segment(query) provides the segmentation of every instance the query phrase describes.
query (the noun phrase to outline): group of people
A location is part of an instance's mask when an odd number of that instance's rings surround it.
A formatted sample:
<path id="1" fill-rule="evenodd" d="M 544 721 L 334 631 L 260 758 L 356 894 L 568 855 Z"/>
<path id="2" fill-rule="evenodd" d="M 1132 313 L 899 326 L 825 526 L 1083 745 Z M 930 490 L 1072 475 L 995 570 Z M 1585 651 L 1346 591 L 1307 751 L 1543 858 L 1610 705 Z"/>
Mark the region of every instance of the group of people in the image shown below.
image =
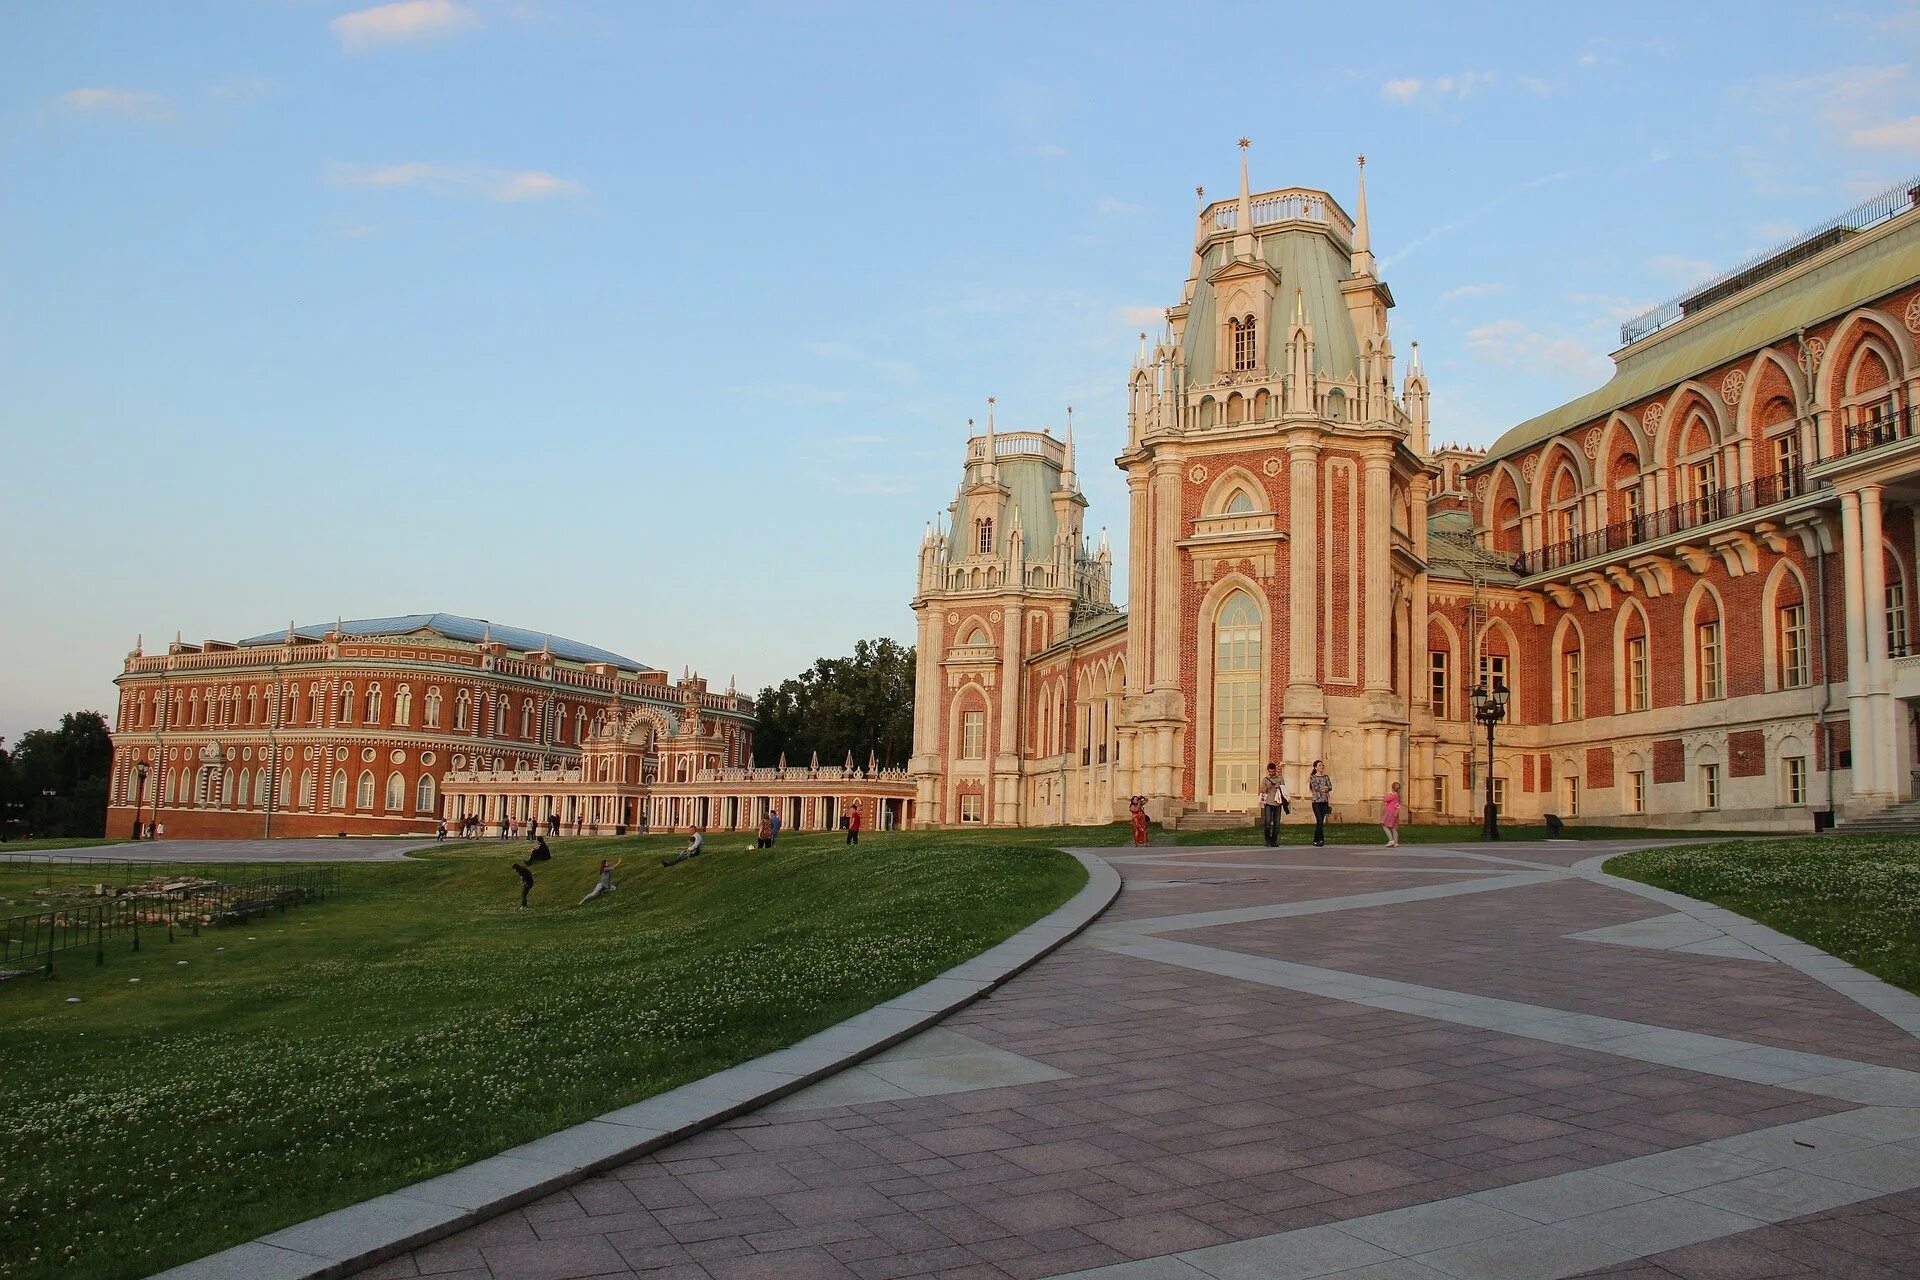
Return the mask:
<path id="1" fill-rule="evenodd" d="M 543 838 L 543 834 L 558 837 L 561 833 L 561 818 L 555 813 L 544 819 L 525 819 L 507 818 L 500 823 L 498 837 L 502 841 L 530 836 Z M 477 839 L 482 835 L 483 822 L 479 816 L 471 814 L 459 819 L 456 824 L 458 838 Z M 454 829 L 443 819 L 437 823 L 436 839 L 444 841 Z"/>
<path id="2" fill-rule="evenodd" d="M 1291 813 L 1291 798 L 1275 762 L 1269 762 L 1258 789 L 1264 843 L 1269 847 L 1278 847 L 1282 816 Z M 1333 782 L 1322 760 L 1314 760 L 1308 779 L 1308 791 L 1314 823 L 1313 847 L 1325 846 L 1325 828 L 1332 809 Z M 1381 823 L 1387 847 L 1398 847 L 1402 811 L 1401 783 L 1393 782 L 1382 800 Z M 1149 844 L 1149 817 L 1146 797 L 1136 795 L 1128 799 L 1134 845 L 1143 846 Z"/>

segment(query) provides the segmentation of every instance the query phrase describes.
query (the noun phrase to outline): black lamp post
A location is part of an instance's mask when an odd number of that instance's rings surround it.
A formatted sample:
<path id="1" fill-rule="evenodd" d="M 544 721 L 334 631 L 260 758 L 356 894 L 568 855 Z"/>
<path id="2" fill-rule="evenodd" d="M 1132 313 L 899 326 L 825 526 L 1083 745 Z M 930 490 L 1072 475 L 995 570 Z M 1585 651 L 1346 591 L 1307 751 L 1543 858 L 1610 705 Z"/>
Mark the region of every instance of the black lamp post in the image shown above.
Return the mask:
<path id="1" fill-rule="evenodd" d="M 133 766 L 136 783 L 136 798 L 135 811 L 131 834 L 131 840 L 138 841 L 141 837 L 142 820 L 141 816 L 144 800 L 144 786 L 149 767 L 142 761 Z"/>
<path id="2" fill-rule="evenodd" d="M 1510 693 L 1502 681 L 1493 680 L 1490 689 L 1485 681 L 1473 688 L 1471 695 L 1475 717 L 1486 727 L 1488 749 L 1485 794 L 1483 840 L 1500 840 L 1500 835 L 1494 787 L 1494 737 L 1496 725 L 1506 717 Z"/>

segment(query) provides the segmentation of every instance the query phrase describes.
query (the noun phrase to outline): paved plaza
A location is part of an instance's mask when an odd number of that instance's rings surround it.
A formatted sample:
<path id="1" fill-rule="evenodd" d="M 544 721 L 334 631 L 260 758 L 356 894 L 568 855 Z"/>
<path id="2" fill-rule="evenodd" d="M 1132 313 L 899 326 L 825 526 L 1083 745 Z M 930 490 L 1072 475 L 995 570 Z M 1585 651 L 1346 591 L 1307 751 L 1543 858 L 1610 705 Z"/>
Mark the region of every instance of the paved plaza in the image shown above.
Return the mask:
<path id="1" fill-rule="evenodd" d="M 1087 933 L 936 1028 L 785 1099 L 363 1273 L 487 1280 L 649 1276 L 652 1280 L 997 1279 L 1071 1275 L 1106 1280 L 1564 1280 L 1728 1280 L 1820 1276 L 1883 1280 L 1920 1275 L 1920 1040 L 1920 1003 L 1806 947 L 1726 913 L 1604 877 L 1599 856 L 1636 846 L 1560 843 L 1461 847 L 1100 850 L 1126 877 L 1121 898 Z"/>

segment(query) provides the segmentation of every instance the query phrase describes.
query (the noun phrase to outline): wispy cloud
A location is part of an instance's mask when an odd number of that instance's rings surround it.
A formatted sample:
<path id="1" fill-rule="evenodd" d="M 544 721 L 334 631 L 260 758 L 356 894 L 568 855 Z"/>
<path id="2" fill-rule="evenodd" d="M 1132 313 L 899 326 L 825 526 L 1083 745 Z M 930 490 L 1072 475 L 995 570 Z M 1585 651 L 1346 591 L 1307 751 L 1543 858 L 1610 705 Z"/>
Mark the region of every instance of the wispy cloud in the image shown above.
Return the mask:
<path id="1" fill-rule="evenodd" d="M 1491 72 L 1469 71 L 1461 73 L 1444 75 L 1428 79 L 1414 77 L 1391 79 L 1381 85 L 1381 95 L 1391 101 L 1407 105 L 1422 105 L 1437 107 L 1447 103 L 1463 101 L 1494 83 L 1496 78 Z"/>
<path id="2" fill-rule="evenodd" d="M 1920 150 L 1920 116 L 1913 116 L 1854 129 L 1847 135 L 1850 145 L 1866 149 Z"/>
<path id="3" fill-rule="evenodd" d="M 1469 330 L 1465 335 L 1466 349 L 1477 359 L 1502 367 L 1525 367 L 1541 372 L 1571 378 L 1604 378 L 1611 370 L 1611 363 L 1604 354 L 1571 337 L 1550 334 L 1534 329 L 1515 319 L 1503 319 Z"/>
<path id="4" fill-rule="evenodd" d="M 1515 80 L 1521 87 L 1536 94 L 1544 96 L 1552 94 L 1556 90 L 1556 86 L 1551 82 L 1545 79 L 1529 75 L 1518 75 Z"/>
<path id="5" fill-rule="evenodd" d="M 1465 298 L 1486 296 L 1503 292 L 1509 287 L 1505 282 L 1484 282 L 1461 285 L 1447 290 L 1440 295 L 1442 301 Z"/>
<path id="6" fill-rule="evenodd" d="M 328 173 L 329 185 L 360 188 L 417 189 L 440 197 L 484 199 L 507 204 L 581 195 L 587 190 L 578 182 L 539 170 L 508 170 L 469 166 L 448 166 L 417 162 L 386 165 L 335 164 Z"/>
<path id="7" fill-rule="evenodd" d="M 333 19 L 329 24 L 344 51 L 355 53 L 386 46 L 415 43 L 444 37 L 481 25 L 481 17 L 476 11 L 453 0 L 395 0 L 395 2 L 350 12 Z"/>
<path id="8" fill-rule="evenodd" d="M 109 116 L 147 124 L 164 123 L 173 119 L 175 113 L 167 98 L 157 93 L 104 87 L 90 87 L 70 90 L 59 95 L 59 104 L 69 112 L 94 116 Z"/>
<path id="9" fill-rule="evenodd" d="M 237 105 L 246 105 L 260 100 L 277 92 L 279 87 L 274 81 L 259 76 L 235 76 L 211 86 L 206 91 L 207 97 L 213 101 Z"/>
<path id="10" fill-rule="evenodd" d="M 1139 204 L 1130 203 L 1108 194 L 1100 198 L 1096 204 L 1096 212 L 1103 216 L 1112 216 L 1142 212 L 1145 207 Z"/>
<path id="11" fill-rule="evenodd" d="M 1519 183 L 1500 192 L 1473 209 L 1458 217 L 1436 225 L 1402 247 L 1398 251 L 1382 260 L 1382 268 L 1404 261 L 1433 240 L 1475 224 L 1493 210 L 1522 194 L 1570 177 L 1568 171 L 1558 171 Z"/>

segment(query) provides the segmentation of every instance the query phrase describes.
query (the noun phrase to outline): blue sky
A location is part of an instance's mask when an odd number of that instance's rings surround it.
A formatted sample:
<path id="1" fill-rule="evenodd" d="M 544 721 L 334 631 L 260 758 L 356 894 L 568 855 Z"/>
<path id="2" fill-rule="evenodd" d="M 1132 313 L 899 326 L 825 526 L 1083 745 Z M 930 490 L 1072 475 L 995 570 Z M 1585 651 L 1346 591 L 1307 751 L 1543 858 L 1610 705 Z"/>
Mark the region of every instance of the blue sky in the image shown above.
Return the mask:
<path id="1" fill-rule="evenodd" d="M 7 494 L 0 620 L 0 732 L 10 737 L 79 706 L 110 706 L 112 678 L 132 641 L 237 636 L 322 619 L 444 609 L 552 631 L 752 689 L 877 633 L 911 639 L 915 551 L 925 521 L 951 497 L 966 422 L 995 394 L 1005 426 L 1058 428 L 1073 404 L 1094 524 L 1122 525 L 1123 382 L 1139 328 L 1176 299 L 1188 264 L 1196 183 L 1225 194 L 1236 182 L 1234 139 L 1248 134 L 1255 187 L 1322 185 L 1350 205 L 1356 153 L 1366 153 L 1375 247 L 1396 297 L 1396 344 L 1419 338 L 1434 382 L 1434 437 L 1478 442 L 1603 381 L 1621 318 L 1920 169 L 1920 11 L 1910 5 L 1321 6 L 702 4 L 473 0 L 72 3 L 0 9 L 0 470 Z"/>

